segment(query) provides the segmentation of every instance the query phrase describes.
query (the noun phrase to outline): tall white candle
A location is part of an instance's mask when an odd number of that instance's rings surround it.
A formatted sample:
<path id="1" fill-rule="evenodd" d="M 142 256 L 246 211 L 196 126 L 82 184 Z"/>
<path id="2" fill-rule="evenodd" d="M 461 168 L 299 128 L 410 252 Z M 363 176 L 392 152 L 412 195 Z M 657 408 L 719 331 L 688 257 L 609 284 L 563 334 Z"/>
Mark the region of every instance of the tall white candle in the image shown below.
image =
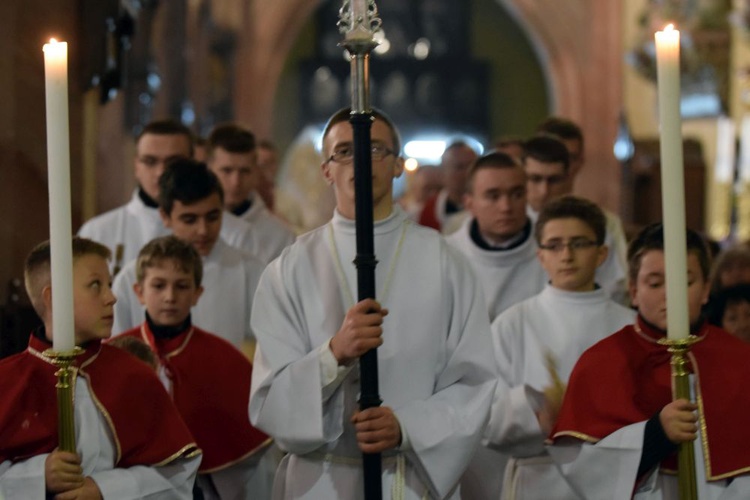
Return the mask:
<path id="1" fill-rule="evenodd" d="M 680 76 L 679 49 L 680 39 L 679 32 L 670 25 L 655 34 L 657 58 L 658 96 L 660 128 L 661 174 L 664 234 L 664 252 L 666 271 L 667 301 L 667 321 L 668 337 L 672 339 L 688 337 L 689 331 L 689 323 L 687 293 L 687 257 L 683 157 L 680 106 Z"/>
<path id="2" fill-rule="evenodd" d="M 73 312 L 72 233 L 71 209 L 68 99 L 67 60 L 67 43 L 52 41 L 44 45 L 47 137 L 50 230 L 51 261 L 53 346 L 55 351 L 71 351 L 75 345 Z"/>

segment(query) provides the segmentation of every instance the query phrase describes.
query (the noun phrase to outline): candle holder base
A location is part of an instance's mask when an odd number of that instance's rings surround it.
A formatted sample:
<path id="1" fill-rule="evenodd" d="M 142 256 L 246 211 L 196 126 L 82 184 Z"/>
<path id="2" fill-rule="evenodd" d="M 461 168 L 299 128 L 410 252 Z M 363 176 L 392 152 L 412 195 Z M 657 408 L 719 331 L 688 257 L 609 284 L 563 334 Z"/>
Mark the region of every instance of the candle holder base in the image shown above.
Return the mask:
<path id="1" fill-rule="evenodd" d="M 665 338 L 658 340 L 659 344 L 666 346 L 671 355 L 671 367 L 674 399 L 683 399 L 691 401 L 691 395 L 689 361 L 687 356 L 690 349 L 700 338 L 693 335 L 684 338 L 674 339 Z M 696 479 L 695 458 L 693 442 L 684 442 L 679 445 L 678 456 L 678 477 L 679 499 L 684 500 L 698 500 Z"/>
<path id="2" fill-rule="evenodd" d="M 53 349 L 48 349 L 44 351 L 43 355 L 51 360 L 58 368 L 55 374 L 57 378 L 56 384 L 58 408 L 58 428 L 59 450 L 76 453 L 75 426 L 73 400 L 75 381 L 74 377 L 75 369 L 72 365 L 75 359 L 85 351 L 76 345 L 71 351 L 57 351 Z"/>

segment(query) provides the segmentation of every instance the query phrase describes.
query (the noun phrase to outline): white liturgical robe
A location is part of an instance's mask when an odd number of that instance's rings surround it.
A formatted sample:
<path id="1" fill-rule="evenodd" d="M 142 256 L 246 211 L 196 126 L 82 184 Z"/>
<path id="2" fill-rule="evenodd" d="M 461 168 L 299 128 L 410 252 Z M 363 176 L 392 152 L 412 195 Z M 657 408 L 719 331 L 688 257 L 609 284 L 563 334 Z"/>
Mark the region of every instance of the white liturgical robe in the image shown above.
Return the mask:
<path id="1" fill-rule="evenodd" d="M 94 480 L 105 499 L 132 500 L 144 499 L 155 500 L 187 500 L 193 498 L 192 491 L 201 456 L 176 460 L 166 465 L 157 467 L 137 466 L 126 468 L 114 468 L 116 453 L 115 444 L 110 429 L 92 397 L 84 377 L 76 377 L 74 413 L 77 441 L 77 452 L 82 459 L 83 477 L 89 476 Z M 45 499 L 45 464 L 48 454 L 42 454 L 20 462 L 12 463 L 8 461 L 0 463 L 0 498 L 11 499 Z"/>
<path id="2" fill-rule="evenodd" d="M 561 440 L 559 444 L 547 447 L 549 454 L 575 494 L 568 497 L 572 500 L 597 500 L 603 498 L 617 500 L 680 500 L 677 477 L 673 475 L 662 474 L 657 466 L 634 487 L 641 458 L 646 421 L 624 426 L 595 444 L 582 442 L 572 438 Z M 750 498 L 750 475 L 746 474 L 728 480 L 706 481 L 701 432 L 699 427 L 698 438 L 693 442 L 696 467 L 696 487 L 699 500 L 745 500 Z"/>
<path id="3" fill-rule="evenodd" d="M 253 256 L 264 264 L 266 264 L 278 256 L 281 250 L 275 242 L 267 239 L 267 235 L 263 231 L 257 224 L 249 222 L 227 211 L 224 211 L 222 221 L 221 238 L 229 245 Z"/>
<path id="4" fill-rule="evenodd" d="M 192 323 L 223 338 L 239 348 L 243 341 L 254 339 L 250 326 L 250 317 L 254 293 L 264 266 L 258 259 L 226 244 L 219 238 L 208 256 L 203 258 L 203 277 L 202 284 L 204 291 L 197 304 L 191 311 Z M 114 279 L 113 291 L 117 299 L 114 308 L 114 323 L 112 332 L 116 335 L 139 325 L 145 320 L 145 309 L 138 300 L 133 290 L 136 279 L 135 261 L 130 261 Z"/>
<path id="5" fill-rule="evenodd" d="M 491 328 L 495 354 L 501 378 L 493 403 L 490 422 L 486 430 L 484 444 L 491 450 L 486 453 L 485 460 L 494 453 L 499 465 L 509 456 L 502 498 L 513 499 L 570 499 L 566 484 L 545 452 L 544 443 L 546 437 L 539 426 L 536 414 L 541 408 L 543 390 L 553 384 L 546 359 L 553 358 L 560 381 L 565 385 L 579 356 L 593 344 L 635 321 L 635 312 L 612 301 L 602 289 L 586 292 L 568 292 L 548 285 L 541 293 L 508 309 L 493 322 Z M 492 498 L 498 498 L 498 492 L 492 492 Z"/>
<path id="6" fill-rule="evenodd" d="M 205 500 L 218 500 L 247 499 L 270 500 L 272 489 L 274 467 L 278 461 L 274 455 L 277 451 L 266 448 L 251 455 L 225 468 L 206 474 L 199 474 L 196 479 Z M 173 395 L 172 387 L 173 381 L 163 364 L 159 364 L 157 374 L 159 379 L 169 394 Z"/>
<path id="7" fill-rule="evenodd" d="M 537 246 L 532 233 L 524 241 L 510 249 L 486 250 L 481 248 L 471 239 L 470 230 L 473 218 L 468 218 L 462 225 L 459 230 L 446 238 L 448 242 L 464 254 L 471 264 L 483 288 L 491 321 L 510 306 L 537 294 L 543 289 L 548 279 L 536 256 Z"/>
<path id="8" fill-rule="evenodd" d="M 481 289 L 466 261 L 435 232 L 412 223 L 398 207 L 386 220 L 375 222 L 375 238 L 377 299 L 390 311 L 383 322 L 383 344 L 378 350 L 380 394 L 384 405 L 392 408 L 402 428 L 402 445 L 383 454 L 383 491 L 387 498 L 458 498 L 457 481 L 480 441 L 496 379 L 489 337 L 489 325 Z M 328 344 L 356 299 L 355 240 L 355 223 L 336 213 L 330 223 L 302 236 L 265 270 L 254 302 L 253 327 L 257 340 L 249 413 L 252 423 L 275 438 L 278 445 L 290 453 L 283 461 L 276 478 L 275 499 L 356 499 L 364 496 L 360 454 L 350 419 L 356 409 L 359 390 L 358 366 L 338 367 Z"/>
<path id="9" fill-rule="evenodd" d="M 140 199 L 137 188 L 127 204 L 90 219 L 79 230 L 79 236 L 94 240 L 108 247 L 112 253 L 112 271 L 122 269 L 127 263 L 136 259 L 142 247 L 153 239 L 171 234 L 170 230 L 163 225 L 159 209 L 148 206 Z M 264 242 L 265 235 L 254 232 L 254 226 L 224 210 L 222 217 L 221 237 L 229 245 L 249 253 L 265 263 L 276 257 L 280 250 Z"/>
<path id="10" fill-rule="evenodd" d="M 293 243 L 295 239 L 295 234 L 283 221 L 269 210 L 258 193 L 252 192 L 249 198 L 251 205 L 248 210 L 238 216 L 243 220 L 249 223 L 252 227 L 252 231 L 260 236 L 260 240 L 263 244 L 270 257 L 269 261 L 278 256 L 284 248 Z"/>
<path id="11" fill-rule="evenodd" d="M 125 205 L 106 212 L 87 221 L 78 232 L 79 236 L 96 241 L 108 247 L 112 253 L 111 266 L 111 271 L 119 270 L 127 263 L 137 258 L 139 252 L 143 246 L 154 238 L 170 234 L 169 230 L 163 225 L 158 209 L 147 206 L 140 198 L 136 189 L 133 193 L 130 201 Z"/>

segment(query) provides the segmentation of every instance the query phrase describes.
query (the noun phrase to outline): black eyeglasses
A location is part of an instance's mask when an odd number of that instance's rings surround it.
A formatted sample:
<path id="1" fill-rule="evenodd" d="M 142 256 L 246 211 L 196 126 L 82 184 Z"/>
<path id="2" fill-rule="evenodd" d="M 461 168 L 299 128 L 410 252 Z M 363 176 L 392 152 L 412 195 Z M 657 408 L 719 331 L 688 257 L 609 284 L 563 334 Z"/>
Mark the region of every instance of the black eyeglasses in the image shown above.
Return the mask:
<path id="1" fill-rule="evenodd" d="M 336 150 L 325 162 L 335 162 L 339 164 L 348 164 L 353 161 L 354 151 L 354 147 L 343 147 Z M 390 155 L 396 155 L 396 152 L 383 145 L 377 144 L 371 146 L 371 158 L 375 161 L 380 161 Z"/>
<path id="2" fill-rule="evenodd" d="M 585 238 L 575 238 L 567 242 L 560 240 L 555 240 L 543 245 L 539 245 L 539 248 L 545 250 L 555 253 L 560 253 L 567 247 L 571 252 L 591 248 L 600 245 L 596 242 Z"/>

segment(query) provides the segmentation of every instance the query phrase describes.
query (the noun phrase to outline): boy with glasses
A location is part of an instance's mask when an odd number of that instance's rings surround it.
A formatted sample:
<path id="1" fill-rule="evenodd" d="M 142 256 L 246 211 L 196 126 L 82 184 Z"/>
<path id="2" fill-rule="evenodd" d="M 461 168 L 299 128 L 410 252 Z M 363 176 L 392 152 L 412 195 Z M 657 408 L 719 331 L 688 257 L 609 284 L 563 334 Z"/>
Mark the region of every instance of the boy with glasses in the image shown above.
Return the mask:
<path id="1" fill-rule="evenodd" d="M 510 499 L 531 498 L 563 499 L 574 498 L 545 452 L 544 440 L 554 423 L 568 377 L 575 363 L 583 351 L 607 335 L 632 322 L 636 314 L 612 301 L 595 282 L 596 269 L 606 258 L 608 250 L 604 243 L 606 221 L 602 211 L 593 203 L 582 198 L 566 196 L 549 203 L 542 209 L 535 230 L 538 246 L 537 255 L 542 266 L 547 272 L 551 281 L 541 293 L 509 308 L 492 323 L 492 339 L 500 373 L 500 380 L 491 412 L 491 419 L 485 435 L 487 445 L 511 456 L 506 471 L 502 498 Z"/>
<path id="2" fill-rule="evenodd" d="M 609 249 L 609 255 L 598 271 L 597 276 L 598 280 L 614 300 L 624 305 L 629 305 L 629 299 L 626 287 L 626 277 L 627 261 L 626 257 L 627 243 L 621 219 L 618 215 L 607 210 L 603 209 L 607 221 L 605 242 Z M 538 125 L 537 132 L 541 134 L 548 134 L 559 139 L 565 146 L 569 154 L 569 170 L 566 183 L 565 194 L 571 194 L 576 177 L 581 173 L 585 163 L 585 144 L 583 132 L 580 126 L 571 120 L 563 117 L 551 116 Z"/>
<path id="3" fill-rule="evenodd" d="M 540 135 L 525 141 L 523 161 L 528 180 L 529 215 L 534 222 L 546 204 L 555 199 L 571 193 L 572 180 L 581 168 L 583 159 L 583 137 L 576 125 L 566 121 L 563 126 L 556 121 L 547 123 L 548 128 L 540 128 Z M 605 242 L 609 249 L 608 256 L 597 270 L 596 281 L 613 300 L 624 305 L 629 305 L 626 287 L 625 238 L 619 218 L 603 210 L 605 217 Z"/>

